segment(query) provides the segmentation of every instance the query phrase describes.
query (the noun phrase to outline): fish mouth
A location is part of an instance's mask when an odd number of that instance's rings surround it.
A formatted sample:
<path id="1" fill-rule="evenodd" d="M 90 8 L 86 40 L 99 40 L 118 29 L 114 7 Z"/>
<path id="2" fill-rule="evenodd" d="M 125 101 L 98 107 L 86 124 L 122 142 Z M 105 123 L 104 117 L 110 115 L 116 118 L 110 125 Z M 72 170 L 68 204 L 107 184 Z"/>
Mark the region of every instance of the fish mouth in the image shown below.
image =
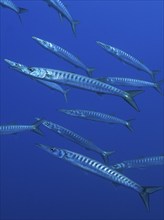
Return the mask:
<path id="1" fill-rule="evenodd" d="M 42 44 L 43 40 L 34 36 L 32 36 L 32 39 L 36 40 L 38 43 Z"/>
<path id="2" fill-rule="evenodd" d="M 96 41 L 97 44 L 103 48 L 107 47 L 105 46 L 107 45 L 99 41 Z"/>
<path id="3" fill-rule="evenodd" d="M 16 64 L 17 63 L 8 59 L 4 59 L 4 61 L 10 65 L 11 67 L 15 67 Z"/>
<path id="4" fill-rule="evenodd" d="M 50 152 L 56 150 L 54 149 L 58 149 L 57 148 L 50 146 L 38 143 L 37 143 L 34 145 L 46 151 Z"/>
<path id="5" fill-rule="evenodd" d="M 22 71 L 21 70 L 23 65 L 19 63 L 17 63 L 8 59 L 4 59 L 5 62 L 9 64 L 11 68 L 18 70 Z"/>
<path id="6" fill-rule="evenodd" d="M 97 44 L 101 46 L 102 46 L 104 45 L 105 44 L 99 41 L 96 41 Z"/>
<path id="7" fill-rule="evenodd" d="M 64 109 L 58 109 L 59 113 L 60 112 L 66 113 L 68 111 Z"/>

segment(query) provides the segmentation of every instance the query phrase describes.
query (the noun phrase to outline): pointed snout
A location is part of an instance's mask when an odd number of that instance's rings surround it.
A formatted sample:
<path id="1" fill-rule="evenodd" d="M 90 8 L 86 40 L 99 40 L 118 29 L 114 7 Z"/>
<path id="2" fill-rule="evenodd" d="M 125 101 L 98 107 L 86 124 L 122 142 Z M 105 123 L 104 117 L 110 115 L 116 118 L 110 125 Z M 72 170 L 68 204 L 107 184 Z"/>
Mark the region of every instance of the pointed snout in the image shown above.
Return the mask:
<path id="1" fill-rule="evenodd" d="M 59 112 L 67 113 L 67 110 L 63 109 L 58 109 Z"/>
<path id="2" fill-rule="evenodd" d="M 100 46 L 104 48 L 105 46 L 105 44 L 99 41 L 96 41 L 96 43 Z"/>
<path id="3" fill-rule="evenodd" d="M 15 62 L 8 59 L 5 59 L 3 60 L 11 66 L 14 67 L 16 63 Z"/>
<path id="4" fill-rule="evenodd" d="M 37 143 L 34 145 L 44 150 L 49 152 L 49 150 L 50 152 L 52 148 L 53 147 L 49 146 L 43 144 Z"/>
<path id="5" fill-rule="evenodd" d="M 42 44 L 43 40 L 34 36 L 32 36 L 32 39 L 36 40 L 38 43 Z"/>

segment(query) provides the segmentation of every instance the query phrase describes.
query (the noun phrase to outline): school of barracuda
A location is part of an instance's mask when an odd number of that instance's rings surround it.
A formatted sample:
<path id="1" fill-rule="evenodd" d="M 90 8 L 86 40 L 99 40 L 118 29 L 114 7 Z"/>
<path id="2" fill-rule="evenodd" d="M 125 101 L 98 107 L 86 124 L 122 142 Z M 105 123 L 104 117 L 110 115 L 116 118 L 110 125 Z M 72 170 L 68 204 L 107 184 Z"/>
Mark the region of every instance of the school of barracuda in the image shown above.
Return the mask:
<path id="1" fill-rule="evenodd" d="M 97 78 L 92 78 L 92 73 L 95 69 L 89 67 L 85 64 L 76 56 L 62 47 L 43 39 L 37 37 L 31 36 L 38 44 L 52 53 L 73 65 L 84 70 L 88 74 L 85 76 L 63 70 L 59 70 L 40 67 L 30 67 L 6 58 L 4 60 L 11 68 L 34 80 L 51 89 L 62 93 L 67 101 L 67 93 L 69 89 L 63 89 L 61 85 L 65 85 L 85 90 L 99 94 L 107 94 L 117 96 L 122 98 L 137 111 L 140 111 L 134 99 L 135 96 L 143 92 L 143 90 L 128 90 L 126 91 L 114 86 L 128 86 L 142 88 L 151 87 L 162 93 L 160 86 L 163 80 L 156 82 L 155 77 L 158 71 L 156 70 L 151 70 L 138 59 L 123 51 L 108 44 L 99 41 L 95 42 L 107 52 L 121 61 L 137 69 L 150 75 L 153 81 L 145 81 L 140 79 L 104 76 Z M 48 152 L 54 156 L 69 162 L 75 166 L 109 180 L 113 183 L 122 185 L 135 191 L 139 194 L 148 210 L 149 210 L 149 195 L 154 192 L 163 189 L 163 186 L 142 186 L 129 178 L 122 173 L 122 170 L 133 168 L 143 168 L 160 165 L 164 165 L 164 155 L 150 156 L 124 161 L 111 165 L 108 160 L 112 153 L 114 153 L 114 149 L 109 149 L 112 151 L 106 151 L 80 135 L 60 125 L 45 119 L 36 118 L 36 123 L 29 125 L 22 125 L 10 124 L 0 125 L 0 134 L 3 135 L 15 134 L 25 131 L 32 131 L 38 134 L 43 135 L 42 131 L 39 129 L 42 125 L 63 137 L 79 145 L 88 150 L 98 153 L 102 158 L 104 163 L 102 163 L 93 159 L 69 150 L 41 144 L 37 144 L 38 147 Z M 132 125 L 131 124 L 133 119 L 126 120 L 114 115 L 95 111 L 97 110 L 75 109 L 57 109 L 66 115 L 88 120 L 105 123 L 122 125 L 133 131 Z M 73 33 L 76 36 L 76 26 L 79 22 L 73 19 L 67 8 L 65 6 L 60 0 L 42 0 L 47 3 L 49 7 L 56 10 L 59 14 L 61 19 L 64 17 L 71 25 Z M 15 12 L 21 21 L 21 13 L 28 12 L 28 10 L 17 6 L 10 0 L 0 0 L 0 6 L 7 8 Z"/>

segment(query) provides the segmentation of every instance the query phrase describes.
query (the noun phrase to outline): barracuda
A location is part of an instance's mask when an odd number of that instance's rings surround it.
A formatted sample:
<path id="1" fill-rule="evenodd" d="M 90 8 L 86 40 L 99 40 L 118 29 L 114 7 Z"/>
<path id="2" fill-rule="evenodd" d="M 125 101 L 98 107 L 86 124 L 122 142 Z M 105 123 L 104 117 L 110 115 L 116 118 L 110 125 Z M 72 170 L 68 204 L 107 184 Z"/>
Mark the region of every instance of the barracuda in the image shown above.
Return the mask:
<path id="1" fill-rule="evenodd" d="M 74 35 L 76 31 L 76 29 L 75 31 L 76 27 L 76 26 L 79 22 L 75 20 L 73 20 L 73 19 L 69 12 L 62 2 L 59 0 L 44 0 L 48 5 L 48 6 L 53 8 L 57 10 L 60 16 L 60 18 L 64 17 L 70 22 Z"/>
<path id="2" fill-rule="evenodd" d="M 90 158 L 74 152 L 66 150 L 67 149 L 62 149 L 55 147 L 48 146 L 40 144 L 37 144 L 37 146 L 53 155 L 54 156 L 58 158 L 62 159 L 80 168 L 96 175 L 102 177 L 111 181 L 129 188 L 137 192 L 138 192 L 144 203 L 147 209 L 149 210 L 149 198 L 150 194 L 160 190 L 164 188 L 163 187 L 157 186 L 142 186 L 130 179 L 124 175 L 97 161 Z"/>
<path id="3" fill-rule="evenodd" d="M 15 12 L 16 12 L 16 15 L 17 13 L 21 22 L 21 19 L 20 14 L 26 12 L 27 10 L 28 9 L 18 7 L 10 0 L 0 0 L 0 5 L 3 7 L 8 8 Z"/>
<path id="4" fill-rule="evenodd" d="M 121 170 L 129 168 L 142 168 L 152 166 L 160 165 L 164 165 L 164 157 L 163 155 L 161 156 L 156 156 L 140 158 L 131 160 L 124 161 L 120 163 L 114 164 L 116 165 L 111 166 L 112 169 Z"/>
<path id="5" fill-rule="evenodd" d="M 89 77 L 91 77 L 92 73 L 94 69 L 93 68 L 89 68 L 83 63 L 75 56 L 66 50 L 57 45 L 54 44 L 49 42 L 36 37 L 31 37 L 42 46 L 53 53 L 67 61 L 75 66 L 80 68 L 86 71 Z"/>
<path id="6" fill-rule="evenodd" d="M 42 123 L 42 122 L 41 118 L 40 120 L 38 120 L 32 125 L 10 125 L 12 124 L 8 125 L 0 125 L 0 135 L 4 135 L 13 134 L 19 133 L 25 131 L 32 131 L 38 134 L 43 135 L 43 134 L 39 128 L 39 127 Z"/>
<path id="7" fill-rule="evenodd" d="M 115 116 L 99 112 L 91 111 L 87 110 L 75 109 L 66 110 L 68 109 L 59 109 L 59 111 L 72 116 L 85 119 L 90 120 L 96 121 L 103 122 L 111 124 L 121 124 L 125 126 L 131 131 L 133 131 L 131 124 L 131 122 L 133 119 L 127 121 L 119 118 Z"/>
<path id="8" fill-rule="evenodd" d="M 55 132 L 61 136 L 66 138 L 71 141 L 85 148 L 85 149 L 93 151 L 101 155 L 101 156 L 106 164 L 108 164 L 109 156 L 114 152 L 108 152 L 104 151 L 91 142 L 87 140 L 81 136 L 74 132 L 64 127 L 52 122 L 45 120 L 43 120 L 42 124 L 47 128 Z"/>
<path id="9" fill-rule="evenodd" d="M 162 82 L 163 84 L 164 80 L 161 80 L 157 82 L 152 82 L 136 79 L 131 78 L 115 77 L 102 77 L 97 79 L 105 83 L 115 86 L 125 86 L 142 87 L 152 87 L 157 91 L 160 93 L 161 93 L 161 89 L 160 86 Z"/>
<path id="10" fill-rule="evenodd" d="M 140 61 L 129 54 L 117 48 L 111 46 L 107 44 L 103 43 L 99 41 L 97 41 L 97 44 L 100 46 L 112 55 L 114 56 L 125 63 L 132 66 L 141 71 L 143 71 L 147 73 L 152 77 L 153 81 L 155 81 L 155 75 L 160 71 L 158 70 L 153 70 L 153 71 L 149 69 L 146 65 L 141 62 Z"/>
<path id="11" fill-rule="evenodd" d="M 19 65 L 23 65 L 7 59 L 5 59 L 5 63 L 6 62 L 15 69 L 31 77 L 45 80 L 49 81 L 63 84 L 67 85 L 86 90 L 94 92 L 101 94 L 108 94 L 118 96 L 122 98 L 136 110 L 139 111 L 139 109 L 134 99 L 135 96 L 143 92 L 143 90 L 138 90 L 124 91 L 95 79 L 88 77 L 68 72 L 64 71 L 45 68 L 34 67 L 30 67 L 29 66 L 28 71 L 22 71 L 22 69 Z"/>

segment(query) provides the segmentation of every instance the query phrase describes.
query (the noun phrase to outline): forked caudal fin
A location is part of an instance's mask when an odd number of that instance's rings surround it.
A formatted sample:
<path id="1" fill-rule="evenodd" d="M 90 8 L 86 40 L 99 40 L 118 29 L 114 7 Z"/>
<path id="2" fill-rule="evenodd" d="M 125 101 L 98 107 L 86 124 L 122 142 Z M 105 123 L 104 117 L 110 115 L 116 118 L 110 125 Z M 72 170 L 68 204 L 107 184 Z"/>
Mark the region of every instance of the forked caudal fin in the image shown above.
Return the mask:
<path id="1" fill-rule="evenodd" d="M 28 11 L 28 9 L 23 8 L 19 8 L 19 14 L 21 14 Z"/>
<path id="2" fill-rule="evenodd" d="M 87 73 L 89 77 L 92 77 L 92 73 L 94 70 L 94 68 L 87 68 Z"/>
<path id="3" fill-rule="evenodd" d="M 105 164 L 108 165 L 109 163 L 109 155 L 110 157 L 112 153 L 113 155 L 114 151 L 110 151 L 110 152 L 103 151 L 101 155 L 103 159 Z"/>
<path id="4" fill-rule="evenodd" d="M 127 119 L 125 126 L 131 131 L 133 131 L 134 130 L 132 126 L 131 122 L 135 120 L 136 119 L 129 119 L 128 121 Z"/>
<path id="5" fill-rule="evenodd" d="M 28 11 L 27 9 L 23 8 L 19 8 L 19 10 L 17 14 L 18 14 L 20 21 L 22 24 L 22 20 L 20 14 L 21 14 Z"/>
<path id="6" fill-rule="evenodd" d="M 76 34 L 76 25 L 79 24 L 79 21 L 75 20 L 73 22 L 72 20 L 71 26 L 74 34 Z"/>
<path id="7" fill-rule="evenodd" d="M 154 83 L 155 79 L 156 75 L 161 71 L 158 70 L 154 70 L 151 72 L 151 76 Z"/>
<path id="8" fill-rule="evenodd" d="M 39 128 L 39 127 L 43 122 L 43 120 L 38 118 L 35 119 L 37 120 L 33 125 L 33 132 L 34 132 L 40 135 L 43 135 L 43 133 Z"/>
<path id="9" fill-rule="evenodd" d="M 162 94 L 161 85 L 163 82 L 164 84 L 164 80 L 161 80 L 157 82 L 154 84 L 154 89 L 160 93 L 161 94 Z"/>
<path id="10" fill-rule="evenodd" d="M 148 210 L 149 211 L 150 211 L 149 202 L 149 198 L 150 194 L 154 193 L 155 192 L 163 189 L 164 187 L 158 186 L 143 186 L 143 191 L 139 193 L 139 194 L 143 201 L 145 205 Z"/>
<path id="11" fill-rule="evenodd" d="M 133 99 L 135 96 L 140 94 L 144 92 L 144 90 L 128 90 L 123 98 L 126 102 L 132 106 L 136 111 L 140 111 L 134 99 Z"/>

